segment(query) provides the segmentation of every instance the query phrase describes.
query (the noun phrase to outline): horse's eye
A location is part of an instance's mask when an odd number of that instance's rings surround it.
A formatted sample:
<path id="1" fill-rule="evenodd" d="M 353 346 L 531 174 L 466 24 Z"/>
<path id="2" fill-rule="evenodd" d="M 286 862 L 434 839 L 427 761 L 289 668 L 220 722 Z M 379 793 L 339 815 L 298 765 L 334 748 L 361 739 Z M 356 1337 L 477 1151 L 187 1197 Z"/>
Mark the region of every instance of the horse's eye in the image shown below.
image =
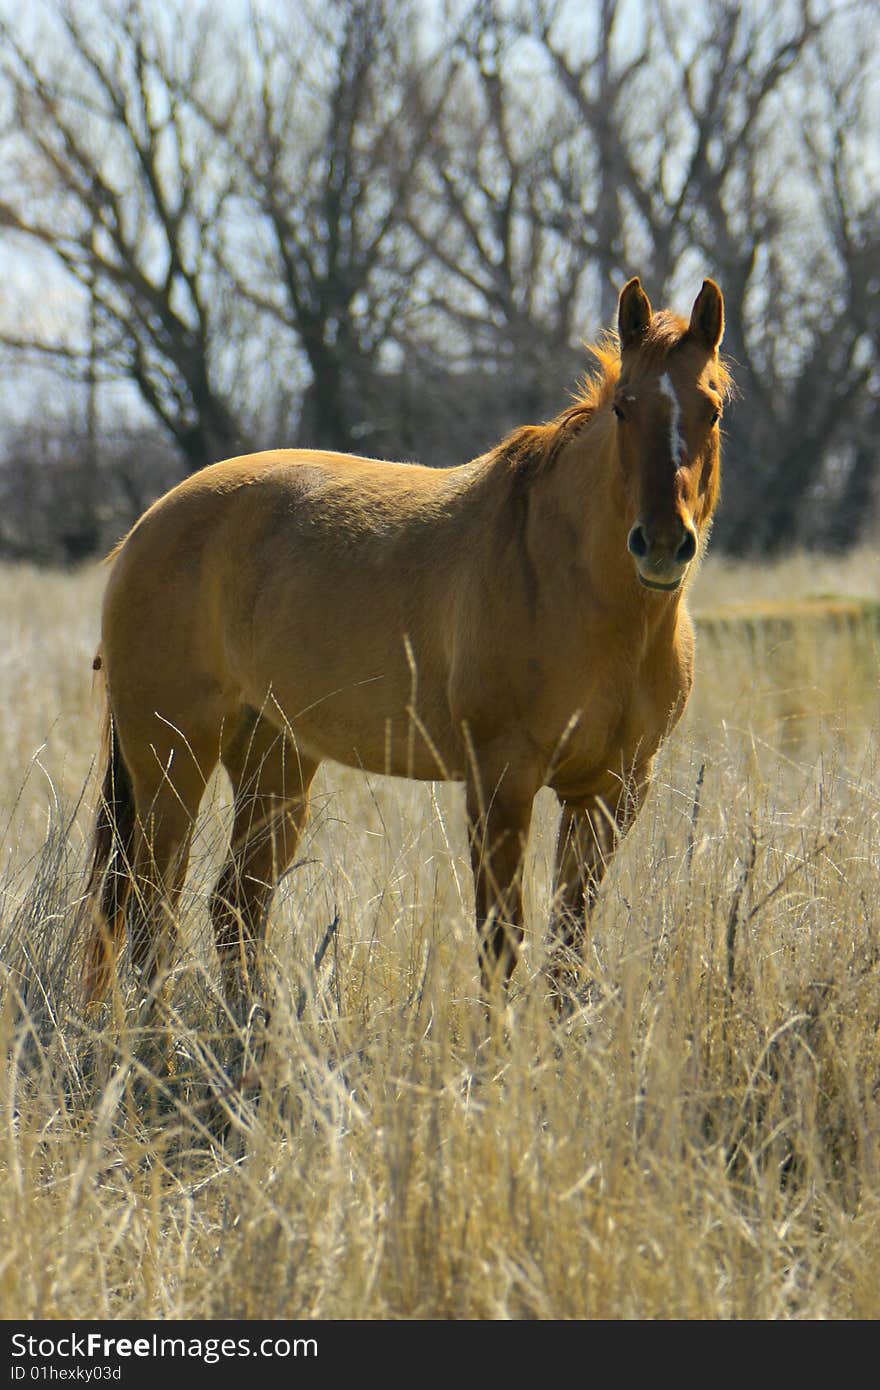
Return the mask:
<path id="1" fill-rule="evenodd" d="M 613 414 L 615 415 L 618 420 L 622 421 L 626 418 L 620 405 L 615 402 L 612 407 Z"/>
<path id="2" fill-rule="evenodd" d="M 715 409 L 712 415 L 710 423 L 710 427 L 714 428 L 714 427 L 719 421 L 721 417 L 721 413 L 720 409 Z"/>

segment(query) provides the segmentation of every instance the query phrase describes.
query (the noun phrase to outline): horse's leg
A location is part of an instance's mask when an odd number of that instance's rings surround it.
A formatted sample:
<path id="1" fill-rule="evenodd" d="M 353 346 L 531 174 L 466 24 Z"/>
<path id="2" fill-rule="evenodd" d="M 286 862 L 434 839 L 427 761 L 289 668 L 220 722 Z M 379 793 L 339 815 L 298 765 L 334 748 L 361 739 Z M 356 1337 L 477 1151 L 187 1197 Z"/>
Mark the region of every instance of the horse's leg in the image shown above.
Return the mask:
<path id="1" fill-rule="evenodd" d="M 308 814 L 308 791 L 318 763 L 303 756 L 290 737 L 254 711 L 247 710 L 224 744 L 221 756 L 233 785 L 234 811 L 230 853 L 211 898 L 211 913 L 225 996 L 236 1017 L 243 1023 L 250 1001 L 259 995 L 258 949 L 264 932 L 270 899 L 278 881 L 292 860 Z"/>
<path id="2" fill-rule="evenodd" d="M 576 981 L 588 949 L 590 915 L 601 883 L 618 843 L 639 810 L 648 786 L 649 768 L 641 767 L 610 799 L 596 796 L 574 801 L 563 800 L 556 855 L 554 906 L 551 928 L 551 955 L 550 973 L 556 987 L 557 1001 L 562 1003 Z"/>
<path id="3" fill-rule="evenodd" d="M 140 978 L 150 1007 L 154 1001 L 155 987 L 170 965 L 176 926 L 177 901 L 185 879 L 193 830 L 206 781 L 217 758 L 207 737 L 198 748 L 191 739 L 181 740 L 179 746 L 151 750 L 130 769 L 137 815 L 131 871 L 131 886 L 126 906 L 132 964 Z"/>
<path id="4" fill-rule="evenodd" d="M 193 825 L 198 806 L 184 810 L 177 803 L 164 805 L 154 800 L 154 812 L 139 823 L 136 831 L 131 893 L 128 900 L 128 921 L 132 964 L 147 991 L 152 990 L 154 981 L 167 970 L 173 949 L 176 903 L 186 875 Z"/>
<path id="5" fill-rule="evenodd" d="M 518 960 L 523 933 L 522 874 L 535 788 L 529 780 L 512 776 L 508 767 L 494 779 L 485 771 L 490 764 L 477 763 L 467 781 L 467 809 L 475 893 L 478 952 L 483 992 L 488 1001 L 505 989 Z"/>

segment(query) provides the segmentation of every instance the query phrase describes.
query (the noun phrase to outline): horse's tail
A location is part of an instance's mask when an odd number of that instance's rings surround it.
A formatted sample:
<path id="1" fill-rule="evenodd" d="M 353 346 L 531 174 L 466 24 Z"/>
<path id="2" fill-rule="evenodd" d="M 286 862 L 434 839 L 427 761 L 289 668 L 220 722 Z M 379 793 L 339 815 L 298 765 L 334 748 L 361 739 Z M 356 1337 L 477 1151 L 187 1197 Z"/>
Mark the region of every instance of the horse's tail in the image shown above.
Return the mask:
<path id="1" fill-rule="evenodd" d="M 132 781 L 115 733 L 109 699 L 105 699 L 103 722 L 103 745 L 106 765 L 92 836 L 92 859 L 86 894 L 89 911 L 89 934 L 86 940 L 83 961 L 83 982 L 86 1006 L 95 1003 L 105 996 L 115 975 L 116 963 L 125 933 L 125 908 L 131 885 L 130 873 L 136 826 L 136 813 Z M 102 662 L 98 653 L 93 668 L 100 670 Z"/>

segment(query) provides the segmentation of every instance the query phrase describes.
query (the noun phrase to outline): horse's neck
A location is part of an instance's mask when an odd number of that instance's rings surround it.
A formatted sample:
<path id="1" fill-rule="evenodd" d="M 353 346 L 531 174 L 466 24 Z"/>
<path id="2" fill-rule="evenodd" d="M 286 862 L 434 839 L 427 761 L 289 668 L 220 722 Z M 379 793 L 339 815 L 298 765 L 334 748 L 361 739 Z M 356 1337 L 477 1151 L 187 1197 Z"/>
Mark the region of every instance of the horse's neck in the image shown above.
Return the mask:
<path id="1" fill-rule="evenodd" d="M 563 584 L 574 571 L 583 576 L 585 593 L 600 597 L 612 604 L 640 601 L 632 559 L 627 551 L 627 524 L 622 503 L 618 461 L 611 432 L 598 423 L 585 439 L 574 441 L 562 451 L 548 475 L 538 480 L 532 501 L 532 523 L 529 529 L 529 546 L 535 568 L 552 585 L 554 577 Z"/>
<path id="2" fill-rule="evenodd" d="M 595 633 L 598 623 L 605 642 L 620 641 L 629 661 L 640 647 L 644 654 L 676 642 L 684 590 L 662 595 L 650 592 L 639 583 L 632 558 L 627 549 L 628 526 L 619 465 L 612 430 L 597 428 L 593 437 L 573 441 L 557 459 L 551 473 L 538 479 L 531 499 L 527 538 L 530 564 L 541 595 L 538 622 L 562 622 L 576 644 L 578 634 Z"/>

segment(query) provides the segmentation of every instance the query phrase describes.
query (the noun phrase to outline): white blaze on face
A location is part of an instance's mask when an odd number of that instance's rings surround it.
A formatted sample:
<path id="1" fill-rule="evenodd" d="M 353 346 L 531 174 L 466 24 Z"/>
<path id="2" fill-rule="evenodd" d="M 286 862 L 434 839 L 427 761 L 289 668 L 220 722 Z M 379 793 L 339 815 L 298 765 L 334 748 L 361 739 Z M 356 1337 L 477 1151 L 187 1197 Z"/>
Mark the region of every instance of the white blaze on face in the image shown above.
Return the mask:
<path id="1" fill-rule="evenodd" d="M 681 416 L 681 409 L 669 375 L 664 373 L 659 382 L 660 392 L 670 401 L 670 447 L 672 460 L 677 467 L 685 446 L 680 426 Z"/>

